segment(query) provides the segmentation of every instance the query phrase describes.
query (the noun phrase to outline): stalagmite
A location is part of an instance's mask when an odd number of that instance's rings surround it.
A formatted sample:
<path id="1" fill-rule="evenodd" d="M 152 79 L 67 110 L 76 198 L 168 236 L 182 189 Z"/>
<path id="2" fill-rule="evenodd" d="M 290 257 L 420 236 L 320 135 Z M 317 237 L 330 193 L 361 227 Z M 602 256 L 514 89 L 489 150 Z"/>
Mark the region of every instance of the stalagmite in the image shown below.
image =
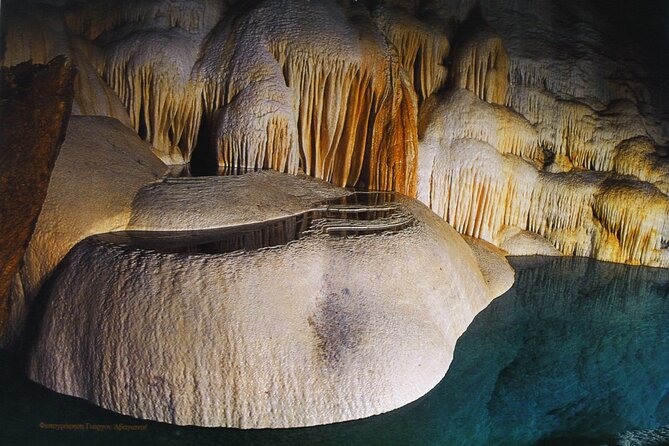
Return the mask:
<path id="1" fill-rule="evenodd" d="M 505 105 L 508 85 L 508 66 L 507 55 L 501 38 L 489 27 L 485 26 L 479 29 L 458 46 L 455 52 L 452 72 L 453 82 L 455 86 L 474 92 L 480 99 L 493 104 Z"/>

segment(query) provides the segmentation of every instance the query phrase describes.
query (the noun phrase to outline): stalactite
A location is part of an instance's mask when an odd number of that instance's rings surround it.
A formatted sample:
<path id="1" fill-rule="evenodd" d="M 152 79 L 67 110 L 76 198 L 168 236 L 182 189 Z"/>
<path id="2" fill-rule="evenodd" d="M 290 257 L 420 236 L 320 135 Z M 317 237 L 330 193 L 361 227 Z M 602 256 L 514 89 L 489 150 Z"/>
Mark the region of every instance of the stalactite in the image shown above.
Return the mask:
<path id="1" fill-rule="evenodd" d="M 524 117 L 502 106 L 492 105 L 482 101 L 474 94 L 468 90 L 456 88 L 447 93 L 435 114 L 440 118 L 440 125 L 446 126 L 439 130 L 444 138 L 453 139 L 469 138 L 484 141 L 503 153 L 514 154 L 541 165 L 545 159 L 538 133 Z"/>
<path id="2" fill-rule="evenodd" d="M 420 101 L 424 100 L 443 86 L 447 79 L 448 70 L 443 64 L 449 54 L 450 44 L 446 36 L 433 27 L 400 10 L 396 10 L 385 8 L 378 8 L 374 14 L 375 22 L 381 31 L 396 48 L 400 57 L 400 62 L 416 92 Z"/>
<path id="3" fill-rule="evenodd" d="M 564 254 L 587 256 L 609 261 L 660 266 L 669 266 L 666 244 L 669 239 L 669 198 L 650 184 L 632 180 L 625 180 L 609 174 L 577 170 L 572 172 L 555 174 L 538 172 L 529 164 L 513 155 L 502 155 L 486 143 L 470 139 L 452 141 L 435 160 L 430 175 L 429 206 L 461 233 L 499 244 L 503 241 L 500 237 L 508 227 L 531 231 L 547 239 Z"/>
<path id="4" fill-rule="evenodd" d="M 503 138 L 498 135 L 505 130 L 513 133 L 513 129 L 495 125 L 492 116 L 496 106 L 482 102 L 471 93 L 462 91 L 450 93 L 432 112 L 420 145 L 418 197 L 460 232 L 498 244 L 504 243 L 503 235 L 513 233 L 509 228 L 530 231 L 543 237 L 565 254 L 587 256 L 609 261 L 662 266 L 669 266 L 667 243 L 669 239 L 669 198 L 653 185 L 607 172 L 596 172 L 576 168 L 568 172 L 552 173 L 540 170 L 540 164 L 528 162 L 511 153 L 502 153 Z M 643 170 L 647 180 L 652 179 L 659 185 L 664 184 L 666 164 L 655 153 L 651 142 L 646 138 L 636 138 L 616 147 L 612 163 L 623 173 L 643 159 L 636 171 Z"/>
<path id="5" fill-rule="evenodd" d="M 293 174 L 298 173 L 299 162 L 296 129 L 290 104 L 282 104 L 277 100 L 269 100 L 259 95 L 257 89 L 249 87 L 233 97 L 231 102 L 216 113 L 213 119 L 215 130 L 212 139 L 212 145 L 216 153 L 219 166 L 225 166 L 236 169 L 242 168 L 255 169 L 268 168 Z M 244 119 L 244 114 L 250 110 L 264 108 L 265 112 L 252 119 Z"/>
<path id="6" fill-rule="evenodd" d="M 503 155 L 487 143 L 472 139 L 459 139 L 451 142 L 448 150 L 437 156 L 431 171 L 429 197 L 429 205 L 435 213 L 441 216 L 460 233 L 494 242 L 497 233 L 505 226 L 522 226 L 527 219 L 531 194 L 538 173 L 528 163 L 513 155 Z"/>
<path id="7" fill-rule="evenodd" d="M 590 244 L 590 237 L 592 221 L 592 208 L 593 196 L 599 189 L 604 176 L 582 171 L 575 171 L 567 173 L 542 173 L 532 192 L 527 219 L 527 223 L 519 227 L 535 232 L 551 241 L 561 252 L 571 255 L 590 255 L 592 248 Z"/>
<path id="8" fill-rule="evenodd" d="M 372 190 L 389 190 L 398 191 L 410 196 L 416 196 L 418 143 L 417 138 L 417 100 L 411 82 L 397 64 L 391 64 L 392 73 L 391 78 L 393 82 L 390 86 L 393 96 L 381 104 L 381 110 L 377 113 L 372 132 L 371 148 L 364 162 L 366 170 L 363 174 L 369 181 L 368 187 Z"/>
<path id="9" fill-rule="evenodd" d="M 625 140 L 616 146 L 612 164 L 613 164 L 613 170 L 619 174 L 633 176 L 640 180 L 651 183 L 666 195 L 669 195 L 669 163 L 658 155 L 652 140 L 647 137 L 641 136 Z"/>
<path id="10" fill-rule="evenodd" d="M 7 17 L 3 22 L 2 37 L 4 50 L 2 56 L 1 65 L 7 67 L 31 60 L 35 64 L 45 64 L 58 55 L 70 56 L 69 40 L 61 17 L 45 8 L 34 7 L 30 8 L 19 8 L 14 3 L 3 8 L 2 14 Z"/>
<path id="11" fill-rule="evenodd" d="M 501 38 L 489 27 L 485 27 L 476 32 L 455 49 L 452 73 L 454 84 L 458 87 L 472 91 L 481 99 L 490 103 L 504 105 L 506 101 L 508 82 L 508 64 L 507 55 Z"/>
<path id="12" fill-rule="evenodd" d="M 604 228 L 614 235 L 619 242 L 620 250 L 620 258 L 629 263 L 657 264 L 661 261 L 663 244 L 669 239 L 669 198 L 647 183 L 631 180 L 609 180 L 595 197 L 593 209 Z"/>
<path id="13" fill-rule="evenodd" d="M 106 32 L 114 29 L 123 24 L 145 22 L 164 22 L 164 28 L 178 27 L 192 33 L 211 30 L 225 11 L 226 5 L 225 1 L 209 0 L 123 0 L 110 3 L 105 0 L 95 0 L 93 1 L 76 3 L 68 9 L 65 15 L 66 23 L 72 32 L 83 36 L 90 40 L 96 39 Z"/>
<path id="14" fill-rule="evenodd" d="M 564 54 L 562 59 L 557 58 L 555 52 L 546 54 L 535 54 L 530 57 L 514 54 L 509 59 L 509 72 L 510 86 L 545 90 L 560 98 L 578 98 L 585 101 L 593 108 L 600 109 L 612 101 L 620 99 L 634 100 L 634 95 L 628 85 L 621 85 L 610 79 L 605 79 L 600 75 L 594 79 L 595 73 L 590 71 L 595 66 L 585 67 L 583 61 L 576 61 L 571 54 Z M 545 48 L 546 50 L 559 52 L 568 51 L 568 47 L 562 48 Z M 609 68 L 621 69 L 621 61 L 617 60 Z M 612 60 L 608 60 L 601 63 L 611 64 Z M 575 65 L 581 69 L 575 70 Z"/>
<path id="15" fill-rule="evenodd" d="M 106 59 L 102 69 L 105 79 L 117 93 L 129 111 L 131 123 L 141 136 L 152 144 L 157 155 L 168 164 L 179 164 L 188 162 L 198 134 L 201 111 L 201 84 L 191 79 L 191 71 L 196 59 L 201 38 L 176 28 L 165 31 L 132 31 L 127 34 L 119 30 L 120 39 L 112 41 L 105 46 Z"/>
<path id="16" fill-rule="evenodd" d="M 581 98 L 561 98 L 542 87 L 513 85 L 508 96 L 508 105 L 527 118 L 537 130 L 544 145 L 556 154 L 566 156 L 575 167 L 604 172 L 613 171 L 616 146 L 622 141 L 639 136 L 648 136 L 647 127 L 636 105 L 628 100 L 617 100 L 605 106 L 594 101 Z"/>
<path id="17" fill-rule="evenodd" d="M 296 149 L 299 154 L 299 165 L 306 174 L 341 185 L 355 185 L 362 178 L 370 188 L 396 190 L 409 194 L 415 193 L 416 109 L 415 92 L 401 69 L 399 60 L 374 26 L 369 15 L 360 9 L 349 11 L 332 1 L 311 2 L 309 10 L 298 2 L 265 2 L 233 24 L 219 27 L 208 43 L 197 70 L 205 85 L 203 95 L 205 113 L 211 117 L 218 116 L 222 119 L 214 123 L 219 163 L 241 162 L 247 167 L 275 164 L 290 172 L 296 170 L 292 160 Z M 226 135 L 235 126 L 245 133 L 242 144 L 232 148 Z M 263 101 L 245 101 L 245 108 L 232 105 L 238 95 L 251 91 Z M 287 154 L 290 159 L 273 162 L 260 159 L 269 154 Z M 253 147 L 253 157 L 235 155 L 243 147 Z M 263 133 L 255 121 L 272 122 Z M 235 39 L 227 39 L 228 33 L 234 33 Z"/>
<path id="18" fill-rule="evenodd" d="M 58 13 L 48 8 L 33 7 L 27 10 L 7 8 L 7 27 L 2 31 L 6 49 L 0 65 L 10 66 L 30 60 L 36 63 L 46 63 L 59 55 L 66 55 L 78 69 L 75 81 L 75 95 L 72 110 L 73 115 L 97 115 L 114 117 L 125 124 L 130 125 L 129 117 L 121 102 L 110 87 L 106 84 L 94 67 L 100 64 L 101 59 L 94 45 L 86 40 L 68 34 L 62 18 Z"/>

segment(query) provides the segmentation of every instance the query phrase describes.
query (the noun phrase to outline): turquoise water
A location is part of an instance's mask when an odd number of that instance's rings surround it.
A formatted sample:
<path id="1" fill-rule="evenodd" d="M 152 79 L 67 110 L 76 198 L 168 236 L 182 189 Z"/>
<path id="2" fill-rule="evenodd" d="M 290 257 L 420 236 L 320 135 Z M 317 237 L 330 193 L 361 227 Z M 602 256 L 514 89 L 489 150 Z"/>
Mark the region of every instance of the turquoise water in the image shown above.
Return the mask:
<path id="1" fill-rule="evenodd" d="M 0 360 L 0 445 L 84 444 L 251 445 L 532 445 L 667 445 L 669 439 L 669 409 L 669 270 L 619 265 L 578 258 L 519 257 L 510 259 L 517 272 L 515 286 L 480 313 L 458 342 L 451 367 L 442 382 L 425 397 L 396 411 L 362 420 L 312 428 L 250 431 L 173 426 L 133 419 L 105 411 L 79 399 L 58 395 L 24 379 L 5 353 Z M 59 423 L 80 424 L 75 430 L 63 431 L 51 429 Z M 139 431 L 114 431 L 115 425 L 143 429 Z"/>

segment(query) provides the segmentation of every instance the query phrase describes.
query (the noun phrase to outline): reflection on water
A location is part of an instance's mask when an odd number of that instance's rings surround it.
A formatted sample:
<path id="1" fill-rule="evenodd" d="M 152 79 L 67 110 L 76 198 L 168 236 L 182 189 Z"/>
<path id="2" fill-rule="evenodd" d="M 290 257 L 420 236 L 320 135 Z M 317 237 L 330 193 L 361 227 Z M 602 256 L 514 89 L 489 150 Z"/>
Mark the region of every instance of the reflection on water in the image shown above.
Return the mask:
<path id="1" fill-rule="evenodd" d="M 191 231 L 125 231 L 96 235 L 95 238 L 109 242 L 162 252 L 199 253 L 223 253 L 241 250 L 249 251 L 267 247 L 283 245 L 310 235 L 319 234 L 342 237 L 362 235 L 388 231 L 399 231 L 414 224 L 414 219 L 396 203 L 395 194 L 387 192 L 356 192 L 349 195 L 328 201 L 305 213 L 255 224 L 243 225 L 218 229 Z"/>
<path id="2" fill-rule="evenodd" d="M 215 164 L 206 164 L 203 166 L 196 166 L 189 164 L 177 165 L 171 166 L 167 175 L 174 178 L 185 177 L 212 176 L 224 176 L 243 175 L 247 173 L 260 171 L 264 169 L 246 167 L 224 166 L 218 166 Z"/>
<path id="3" fill-rule="evenodd" d="M 59 395 L 27 381 L 5 363 L 0 384 L 5 395 L 0 404 L 0 444 L 116 444 L 123 444 L 218 445 L 443 445 L 558 445 L 669 444 L 669 421 L 669 270 L 611 264 L 580 258 L 533 258 L 512 258 L 518 280 L 512 289 L 481 312 L 458 342 L 452 366 L 443 381 L 424 398 L 396 411 L 362 420 L 317 427 L 297 429 L 244 431 L 235 429 L 180 427 L 123 417 L 95 407 L 83 401 Z M 58 432 L 38 428 L 39 422 L 139 423 L 148 425 L 147 432 Z M 651 431 L 625 434 L 625 439 L 616 433 L 645 429 Z M 2 443 L 3 434 L 13 441 Z"/>

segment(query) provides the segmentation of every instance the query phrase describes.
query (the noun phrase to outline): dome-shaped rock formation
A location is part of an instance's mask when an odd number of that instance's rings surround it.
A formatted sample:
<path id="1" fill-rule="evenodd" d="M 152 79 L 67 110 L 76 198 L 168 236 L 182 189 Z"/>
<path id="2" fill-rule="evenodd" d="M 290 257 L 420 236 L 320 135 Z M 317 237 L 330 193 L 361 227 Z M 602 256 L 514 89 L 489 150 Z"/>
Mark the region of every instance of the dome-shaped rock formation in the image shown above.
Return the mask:
<path id="1" fill-rule="evenodd" d="M 297 211 L 297 197 L 288 192 L 284 218 L 276 218 L 283 203 L 276 202 L 273 220 L 247 225 L 258 217 L 248 213 L 233 226 L 195 231 L 161 231 L 144 217 L 143 229 L 91 237 L 79 243 L 66 257 L 54 277 L 40 331 L 30 357 L 29 377 L 56 391 L 82 397 L 116 412 L 173 423 L 250 428 L 307 426 L 361 418 L 397 408 L 419 398 L 440 381 L 449 366 L 456 340 L 475 316 L 501 289 L 498 281 L 489 288 L 474 254 L 453 229 L 416 200 L 390 193 L 360 193 L 322 200 Z M 260 173 L 225 179 L 192 179 L 201 189 L 218 190 L 218 199 L 234 203 L 257 182 L 296 182 L 287 175 Z M 480 262 L 494 266 L 496 276 L 513 277 L 505 261 L 489 261 Z M 186 179 L 161 192 L 178 197 Z M 252 210 L 259 195 L 250 195 L 246 206 Z"/>

